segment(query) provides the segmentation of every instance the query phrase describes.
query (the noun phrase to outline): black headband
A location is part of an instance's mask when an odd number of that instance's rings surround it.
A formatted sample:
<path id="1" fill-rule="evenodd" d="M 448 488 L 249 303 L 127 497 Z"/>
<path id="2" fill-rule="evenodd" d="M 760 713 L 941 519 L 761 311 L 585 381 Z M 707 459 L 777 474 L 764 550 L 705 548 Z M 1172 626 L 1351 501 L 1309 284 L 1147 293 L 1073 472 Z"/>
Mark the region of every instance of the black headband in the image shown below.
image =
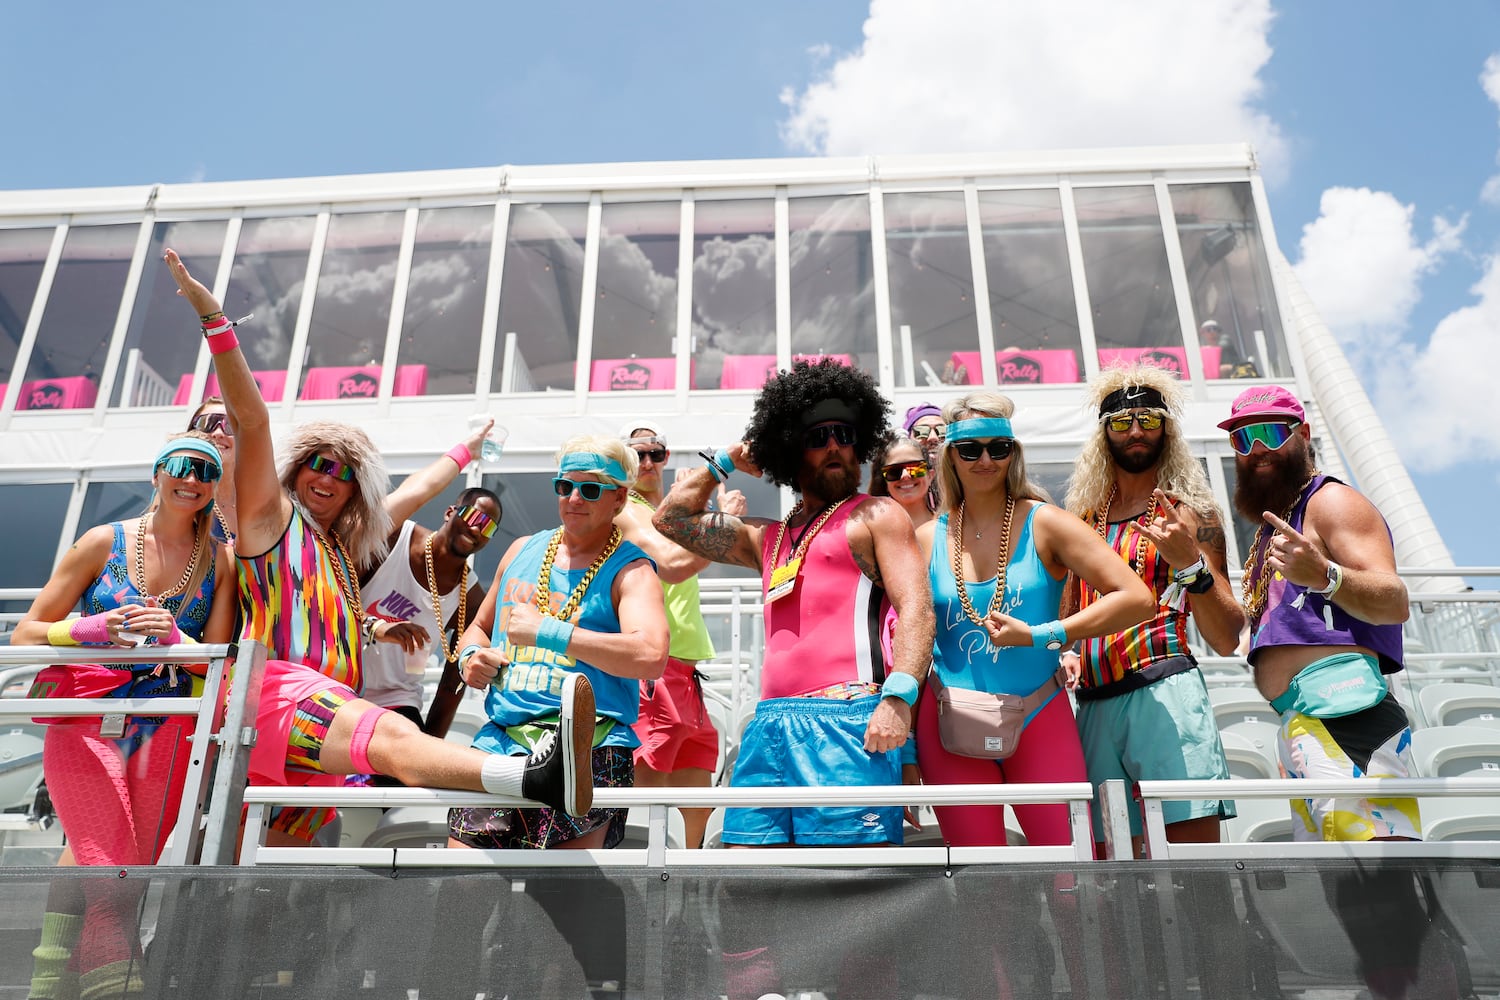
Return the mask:
<path id="1" fill-rule="evenodd" d="M 1099 414 L 1101 418 L 1109 414 L 1133 408 L 1146 408 L 1167 409 L 1164 398 L 1158 390 L 1148 386 L 1127 386 L 1109 394 L 1101 403 Z"/>

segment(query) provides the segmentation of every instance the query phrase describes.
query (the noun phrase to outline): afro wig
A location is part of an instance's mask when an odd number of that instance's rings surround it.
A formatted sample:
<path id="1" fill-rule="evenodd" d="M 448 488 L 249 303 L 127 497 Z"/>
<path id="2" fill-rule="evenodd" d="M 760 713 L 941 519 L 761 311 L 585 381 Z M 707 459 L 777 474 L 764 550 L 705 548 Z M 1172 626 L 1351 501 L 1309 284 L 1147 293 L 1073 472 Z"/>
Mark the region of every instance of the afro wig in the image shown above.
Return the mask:
<path id="1" fill-rule="evenodd" d="M 819 403 L 832 399 L 846 404 L 856 433 L 854 448 L 857 461 L 865 465 L 894 438 L 888 427 L 892 405 L 883 397 L 871 375 L 827 357 L 814 364 L 803 361 L 796 362 L 790 371 L 780 371 L 769 379 L 757 397 L 752 417 L 744 435 L 751 459 L 773 484 L 798 488 L 797 478 L 804 450 L 804 431 L 812 424 L 832 417 L 818 417 L 814 412 Z"/>

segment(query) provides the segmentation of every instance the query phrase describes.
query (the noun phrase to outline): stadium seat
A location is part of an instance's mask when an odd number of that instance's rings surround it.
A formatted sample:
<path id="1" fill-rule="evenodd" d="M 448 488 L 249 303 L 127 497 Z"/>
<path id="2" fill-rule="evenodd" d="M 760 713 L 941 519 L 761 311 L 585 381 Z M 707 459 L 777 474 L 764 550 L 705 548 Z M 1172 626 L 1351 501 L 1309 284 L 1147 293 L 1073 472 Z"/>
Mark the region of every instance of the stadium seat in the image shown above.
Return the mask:
<path id="1" fill-rule="evenodd" d="M 1474 683 L 1434 683 L 1423 687 L 1418 694 L 1418 700 L 1425 723 L 1429 726 L 1471 725 L 1500 729 L 1500 689 L 1488 684 Z"/>
<path id="2" fill-rule="evenodd" d="M 1232 724 L 1249 721 L 1279 724 L 1279 717 L 1257 690 L 1250 687 L 1210 687 L 1209 696 L 1218 726 L 1221 730 Z"/>
<path id="3" fill-rule="evenodd" d="M 1500 732 L 1479 726 L 1445 726 L 1417 730 L 1412 737 L 1412 751 L 1414 763 L 1419 775 L 1426 777 L 1451 777 L 1474 775 L 1500 778 Z"/>
<path id="4" fill-rule="evenodd" d="M 392 808 L 384 814 L 371 833 L 366 836 L 362 846 L 369 848 L 421 848 L 446 846 L 448 838 L 448 811 L 445 807 L 423 806 Z"/>
<path id="5" fill-rule="evenodd" d="M 1244 798 L 1234 800 L 1237 816 L 1223 822 L 1224 840 L 1230 843 L 1241 843 L 1288 842 L 1292 840 L 1293 820 L 1289 803 L 1286 799 Z M 1232 796 L 1232 789 L 1225 796 Z"/>
<path id="6" fill-rule="evenodd" d="M 1225 726 L 1221 731 L 1221 737 L 1232 777 L 1251 779 L 1272 779 L 1281 777 L 1276 750 L 1276 742 L 1279 728 L 1268 723 L 1256 721 L 1242 721 Z"/>

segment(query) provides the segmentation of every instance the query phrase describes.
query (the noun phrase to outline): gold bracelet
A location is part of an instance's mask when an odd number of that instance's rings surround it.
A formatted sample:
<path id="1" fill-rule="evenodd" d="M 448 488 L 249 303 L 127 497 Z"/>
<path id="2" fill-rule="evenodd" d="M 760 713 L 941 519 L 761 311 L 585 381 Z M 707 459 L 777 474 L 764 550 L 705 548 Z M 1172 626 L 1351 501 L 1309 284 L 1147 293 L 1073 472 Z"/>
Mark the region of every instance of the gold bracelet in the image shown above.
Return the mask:
<path id="1" fill-rule="evenodd" d="M 206 315 L 200 316 L 200 323 L 205 326 L 216 321 L 224 318 L 226 316 L 222 310 Z"/>

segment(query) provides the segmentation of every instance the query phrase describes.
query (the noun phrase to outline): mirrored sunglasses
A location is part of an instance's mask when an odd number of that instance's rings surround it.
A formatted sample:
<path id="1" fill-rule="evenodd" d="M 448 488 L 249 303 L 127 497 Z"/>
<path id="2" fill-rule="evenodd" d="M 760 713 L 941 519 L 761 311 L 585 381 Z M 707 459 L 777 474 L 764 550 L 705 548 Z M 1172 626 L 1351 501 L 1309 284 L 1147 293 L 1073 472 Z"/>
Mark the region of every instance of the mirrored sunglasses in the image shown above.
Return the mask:
<path id="1" fill-rule="evenodd" d="M 615 484 L 592 481 L 579 482 L 561 477 L 555 477 L 553 481 L 555 493 L 562 498 L 569 498 L 576 489 L 583 499 L 590 502 L 599 500 L 604 490 L 615 490 L 621 488 Z"/>
<path id="2" fill-rule="evenodd" d="M 914 426 L 909 435 L 912 440 L 923 441 L 934 434 L 941 440 L 945 438 L 947 427 L 946 423 L 938 423 L 924 426 L 920 425 Z"/>
<path id="3" fill-rule="evenodd" d="M 804 444 L 807 449 L 820 449 L 826 447 L 831 437 L 839 446 L 853 446 L 856 437 L 855 429 L 852 425 L 845 423 L 819 425 L 808 429 L 804 433 Z"/>
<path id="4" fill-rule="evenodd" d="M 200 483 L 207 484 L 215 482 L 220 479 L 222 472 L 220 465 L 205 457 L 195 457 L 183 455 L 172 455 L 160 462 L 155 468 L 174 478 L 187 479 L 190 473 L 196 477 Z"/>
<path id="5" fill-rule="evenodd" d="M 909 461 L 889 464 L 882 467 L 881 476 L 888 483 L 898 482 L 905 474 L 909 474 L 912 478 L 917 479 L 926 478 L 930 469 L 925 461 Z"/>
<path id="6" fill-rule="evenodd" d="M 970 440 L 950 443 L 950 446 L 959 458 L 967 462 L 977 461 L 983 453 L 987 453 L 992 460 L 999 461 L 1009 457 L 1014 452 L 1015 440 L 1010 438 L 996 438 L 985 442 Z"/>
<path id="7" fill-rule="evenodd" d="M 1239 455 L 1249 455 L 1257 442 L 1261 443 L 1270 451 L 1278 450 L 1290 440 L 1299 424 L 1295 422 L 1264 422 L 1245 425 L 1229 431 L 1230 440 L 1233 448 Z"/>
<path id="8" fill-rule="evenodd" d="M 305 461 L 305 466 L 316 473 L 327 475 L 344 482 L 352 482 L 355 477 L 355 470 L 352 465 L 328 458 L 319 454 L 314 454 Z"/>
<path id="9" fill-rule="evenodd" d="M 667 450 L 663 447 L 657 447 L 649 450 L 634 449 L 641 460 L 649 459 L 656 464 L 660 464 L 666 461 L 667 455 Z"/>
<path id="10" fill-rule="evenodd" d="M 219 430 L 227 436 L 233 436 L 233 432 L 226 413 L 210 412 L 197 415 L 191 420 L 189 429 L 201 431 L 206 434 L 211 434 Z"/>
<path id="11" fill-rule="evenodd" d="M 1118 433 L 1126 433 L 1131 429 L 1132 423 L 1138 423 L 1143 431 L 1154 431 L 1162 427 L 1166 415 L 1153 409 L 1141 412 L 1135 413 L 1120 413 L 1109 416 L 1105 421 L 1110 431 Z"/>
<path id="12" fill-rule="evenodd" d="M 489 539 L 494 535 L 498 527 L 498 521 L 473 505 L 465 505 L 457 508 L 454 513 L 455 518 L 461 521 L 484 538 Z"/>

